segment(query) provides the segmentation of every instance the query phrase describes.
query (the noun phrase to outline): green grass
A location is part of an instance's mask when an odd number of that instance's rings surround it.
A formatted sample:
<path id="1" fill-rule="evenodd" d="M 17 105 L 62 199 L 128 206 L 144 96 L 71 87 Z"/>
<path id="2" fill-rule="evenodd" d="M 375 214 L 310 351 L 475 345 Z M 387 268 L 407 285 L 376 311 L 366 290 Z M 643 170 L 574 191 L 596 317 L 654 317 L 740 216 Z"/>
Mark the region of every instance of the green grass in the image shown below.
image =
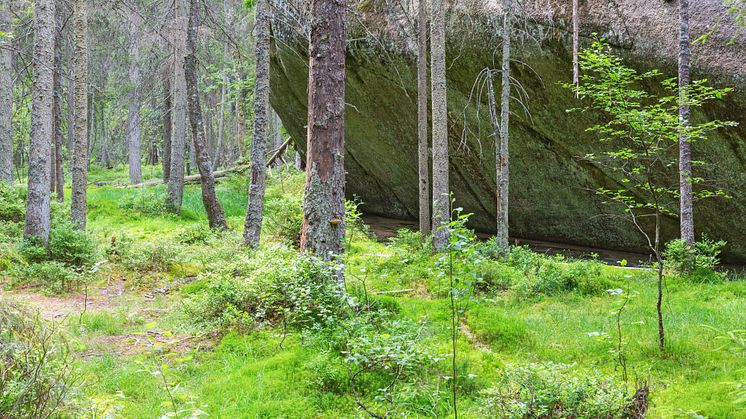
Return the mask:
<path id="1" fill-rule="evenodd" d="M 725 331 L 746 327 L 746 281 L 696 284 L 675 278 L 669 279 L 664 310 L 667 338 L 666 353 L 658 352 L 655 306 L 656 282 L 651 271 L 602 266 L 586 261 L 543 259 L 527 259 L 507 263 L 488 260 L 473 270 L 494 282 L 488 293 L 471 293 L 460 302 L 465 305 L 457 344 L 459 373 L 463 377 L 459 397 L 462 417 L 479 417 L 479 390 L 494 385 L 505 365 L 552 362 L 573 364 L 578 371 L 598 371 L 622 379 L 613 351 L 618 335 L 615 313 L 621 301 L 604 290 L 618 287 L 633 296 L 620 318 L 631 389 L 638 380 L 650 382 L 651 414 L 653 418 L 689 417 L 692 412 L 711 418 L 746 418 L 746 407 L 734 405 L 736 384 L 746 382 L 746 356 L 726 350 L 708 325 Z M 86 385 L 81 388 L 80 403 L 98 412 L 117 412 L 124 417 L 158 417 L 173 410 L 171 397 L 184 416 L 198 408 L 218 418 L 313 417 L 365 417 L 350 391 L 347 367 L 334 349 L 316 345 L 292 330 L 280 348 L 282 329 L 265 326 L 258 330 L 215 337 L 216 347 L 206 351 L 182 351 L 166 346 L 133 355 L 90 356 L 81 359 Z M 165 185 L 126 190 L 112 186 L 92 187 L 89 192 L 89 227 L 101 246 L 107 249 L 113 237 L 131 240 L 134 252 L 154 251 L 168 244 L 174 248 L 163 252 L 164 266 L 113 259 L 99 277 L 128 277 L 128 292 L 137 295 L 154 287 L 172 284 L 180 289 L 151 303 L 156 314 L 135 313 L 137 306 L 92 313 L 68 321 L 70 329 L 85 351 L 85 341 L 97 337 L 147 333 L 150 329 L 176 336 L 210 334 L 193 326 L 181 311 L 180 300 L 206 291 L 210 276 L 202 276 L 184 286 L 177 284 L 253 254 L 239 245 L 246 204 L 246 180 L 240 176 L 222 180 L 216 189 L 233 231 L 205 239 L 205 243 L 181 244 L 176 239 L 183 230 L 207 224 L 198 184 L 186 186 L 182 214 L 141 212 L 121 205 L 140 196 L 153 200 L 165 200 Z M 404 245 L 375 242 L 358 231 L 350 234 L 350 249 L 346 256 L 348 286 L 359 299 L 367 291 L 370 297 L 396 308 L 394 317 L 426 323 L 428 340 L 439 354 L 450 353 L 450 307 L 447 278 L 439 275 L 440 256 Z M 290 217 L 281 201 L 292 197 L 290 208 L 294 208 L 303 189 L 303 173 L 274 173 L 267 189 L 267 212 L 263 242 L 283 240 L 283 222 Z M 573 291 L 535 286 L 542 281 L 565 280 L 570 277 L 580 284 Z M 121 167 L 117 171 L 94 170 L 91 179 L 113 181 L 127 178 Z M 449 386 L 444 380 L 441 389 L 441 413 L 447 413 Z M 445 355 L 438 365 L 446 376 L 451 359 Z M 147 178 L 158 176 L 158 168 L 143 168 Z M 425 415 L 415 407 L 408 406 L 408 417 Z"/>

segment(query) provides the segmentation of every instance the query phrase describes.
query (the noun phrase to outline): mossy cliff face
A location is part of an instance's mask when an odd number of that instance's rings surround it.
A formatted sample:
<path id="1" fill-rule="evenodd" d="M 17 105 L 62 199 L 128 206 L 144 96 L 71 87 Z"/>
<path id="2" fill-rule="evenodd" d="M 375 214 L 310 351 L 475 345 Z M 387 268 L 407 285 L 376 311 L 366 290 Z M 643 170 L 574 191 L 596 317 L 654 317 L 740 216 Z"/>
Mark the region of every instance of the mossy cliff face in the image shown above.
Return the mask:
<path id="1" fill-rule="evenodd" d="M 569 81 L 571 73 L 571 53 L 565 34 L 556 29 L 542 31 L 540 42 L 533 36 L 515 43 L 513 74 L 529 95 L 522 99 L 529 113 L 525 113 L 516 99 L 513 104 L 514 115 L 510 128 L 511 179 L 510 190 L 510 235 L 515 237 L 632 251 L 646 251 L 644 240 L 619 207 L 607 203 L 594 192 L 598 187 L 615 188 L 619 186 L 618 174 L 579 158 L 588 153 L 601 150 L 601 145 L 585 129 L 597 122 L 599 116 L 591 113 L 566 113 L 579 103 L 560 83 Z M 347 170 L 347 195 L 361 197 L 366 212 L 395 218 L 414 219 L 418 213 L 416 113 L 416 70 L 414 57 L 405 52 L 397 53 L 395 48 L 351 43 L 347 58 L 345 163 Z M 486 92 L 475 83 L 480 72 L 487 67 L 496 68 L 498 63 L 496 31 L 489 23 L 477 24 L 472 23 L 469 36 L 450 36 L 447 62 L 451 186 L 456 204 L 472 214 L 471 224 L 484 232 L 494 231 L 496 213 L 494 146 L 486 103 Z M 705 109 L 706 117 L 733 120 L 740 123 L 740 127 L 719 132 L 704 143 L 695 144 L 695 158 L 709 163 L 696 173 L 726 190 L 733 198 L 697 202 L 695 210 L 697 232 L 728 241 L 727 259 L 746 262 L 746 95 L 739 89 L 723 102 Z M 305 50 L 278 43 L 272 50 L 271 83 L 271 103 L 300 148 L 305 147 L 305 130 L 307 110 L 307 63 Z M 664 232 L 670 239 L 678 233 L 678 219 L 669 218 L 664 221 Z M 620 50 L 633 65 L 647 68 L 648 63 L 628 50 Z M 657 65 L 675 75 L 669 61 Z M 661 176 L 677 176 L 673 171 Z"/>

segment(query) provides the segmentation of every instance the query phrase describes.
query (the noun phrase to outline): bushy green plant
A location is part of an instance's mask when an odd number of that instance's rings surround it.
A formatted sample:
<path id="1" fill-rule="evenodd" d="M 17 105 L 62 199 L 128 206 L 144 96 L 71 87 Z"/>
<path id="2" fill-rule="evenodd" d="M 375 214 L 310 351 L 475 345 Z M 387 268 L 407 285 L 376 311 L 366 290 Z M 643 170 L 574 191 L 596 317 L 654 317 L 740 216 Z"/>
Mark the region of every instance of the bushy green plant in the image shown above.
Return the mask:
<path id="1" fill-rule="evenodd" d="M 246 327 L 258 323 L 281 324 L 289 327 L 306 328 L 318 323 L 334 321 L 347 306 L 345 294 L 339 283 L 333 278 L 331 266 L 315 258 L 298 254 L 294 249 L 266 246 L 250 255 L 240 255 L 234 263 L 217 272 L 212 272 L 202 275 L 207 285 L 191 295 L 186 304 L 186 313 L 200 323 L 222 327 Z"/>
<path id="2" fill-rule="evenodd" d="M 181 261 L 182 253 L 182 248 L 167 241 L 154 243 L 148 242 L 138 244 L 126 236 L 123 236 L 119 238 L 113 237 L 108 251 L 110 260 L 119 263 L 129 270 L 140 272 L 167 272 L 175 265 Z"/>
<path id="3" fill-rule="evenodd" d="M 715 241 L 703 236 L 703 238 L 692 246 L 687 245 L 683 240 L 674 240 L 667 243 L 666 248 L 663 254 L 665 267 L 669 270 L 691 280 L 699 282 L 708 282 L 722 280 L 723 276 L 714 270 L 719 263 L 719 256 L 727 242 L 723 241 Z"/>
<path id="4" fill-rule="evenodd" d="M 597 373 L 586 373 L 578 371 L 574 365 L 548 363 L 543 365 L 531 364 L 523 366 L 510 366 L 503 373 L 497 385 L 481 392 L 482 413 L 485 417 L 504 418 L 570 418 L 575 419 L 624 418 L 631 407 L 625 384 L 615 382 L 612 378 L 603 376 Z"/>
<path id="5" fill-rule="evenodd" d="M 494 262 L 486 262 L 481 264 L 476 268 L 478 279 L 475 285 L 475 290 L 484 293 L 492 293 L 510 290 L 516 282 L 523 276 L 523 272 L 516 268 L 507 264 Z"/>
<path id="6" fill-rule="evenodd" d="M 420 231 L 405 229 L 399 229 L 396 236 L 389 239 L 389 240 L 393 248 L 400 249 L 410 255 L 427 255 L 432 254 L 432 236 L 424 237 Z"/>
<path id="7" fill-rule="evenodd" d="M 82 267 L 89 266 L 96 262 L 98 257 L 95 241 L 91 235 L 67 222 L 58 223 L 51 228 L 49 239 L 49 256 L 50 260 L 61 262 L 69 266 L 76 267 Z"/>
<path id="8" fill-rule="evenodd" d="M 220 235 L 223 232 L 210 229 L 206 224 L 197 224 L 182 228 L 176 233 L 176 239 L 179 243 L 187 245 L 192 245 L 196 244 L 205 245 L 212 239 Z"/>
<path id="9" fill-rule="evenodd" d="M 49 292 L 53 294 L 58 294 L 70 291 L 73 285 L 77 285 L 81 281 L 82 277 L 70 267 L 58 261 L 43 261 L 38 263 L 26 264 L 17 264 L 8 272 L 13 279 L 12 285 L 24 284 L 44 287 Z"/>
<path id="10" fill-rule="evenodd" d="M 70 222 L 64 221 L 56 224 L 50 229 L 49 244 L 45 247 L 38 238 L 30 238 L 23 241 L 18 245 L 18 253 L 26 263 L 58 262 L 68 267 L 77 268 L 87 267 L 95 263 L 98 257 L 96 245 L 92 236 L 73 226 Z"/>
<path id="11" fill-rule="evenodd" d="M 44 323 L 40 318 L 22 310 L 16 306 L 0 300 L 0 378 L 0 416 L 11 418 L 41 418 L 63 416 L 63 411 L 70 410 L 69 395 L 79 376 L 70 357 L 67 344 L 59 333 L 56 326 Z"/>
<path id="12" fill-rule="evenodd" d="M 20 188 L 16 188 L 9 186 L 4 182 L 0 182 L 0 222 L 19 223 L 23 221 L 25 216 L 25 192 Z"/>
<path id="13" fill-rule="evenodd" d="M 300 243 L 300 235 L 302 222 L 303 218 L 301 197 L 298 195 L 284 195 L 273 198 L 267 200 L 265 204 L 264 222 L 265 230 L 277 238 L 297 248 Z"/>
<path id="14" fill-rule="evenodd" d="M 119 208 L 135 214 L 146 215 L 159 215 L 167 213 L 167 209 L 164 198 L 159 189 L 151 188 L 142 188 L 125 195 L 118 204 Z"/>
<path id="15" fill-rule="evenodd" d="M 535 265 L 531 268 L 526 270 L 514 287 L 520 297 L 527 298 L 539 295 L 555 295 L 565 292 L 576 292 L 582 295 L 596 295 L 601 294 L 611 286 L 608 280 L 602 273 L 603 263 L 593 260 L 575 260 L 568 262 L 560 256 L 549 257 L 543 256 L 534 259 Z"/>

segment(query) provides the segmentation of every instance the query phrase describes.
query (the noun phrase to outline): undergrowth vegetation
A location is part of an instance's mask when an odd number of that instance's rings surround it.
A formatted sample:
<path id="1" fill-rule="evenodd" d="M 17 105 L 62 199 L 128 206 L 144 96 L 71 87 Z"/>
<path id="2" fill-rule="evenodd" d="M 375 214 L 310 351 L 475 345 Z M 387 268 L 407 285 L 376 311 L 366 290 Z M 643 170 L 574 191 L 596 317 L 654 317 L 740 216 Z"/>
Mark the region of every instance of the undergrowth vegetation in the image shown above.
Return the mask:
<path id="1" fill-rule="evenodd" d="M 50 360 L 48 379 L 35 392 L 62 395 L 64 412 L 83 417 L 339 417 L 446 417 L 454 414 L 454 404 L 461 417 L 544 418 L 634 418 L 649 410 L 649 417 L 745 417 L 742 386 L 746 365 L 743 355 L 743 313 L 746 308 L 746 285 L 715 271 L 722 243 L 704 240 L 692 249 L 672 242 L 666 254 L 669 294 L 666 311 L 670 338 L 665 355 L 658 352 L 655 331 L 655 272 L 605 264 L 596 258 L 579 259 L 540 253 L 523 246 L 501 251 L 494 241 L 481 241 L 465 226 L 468 216 L 455 212 L 448 253 L 434 254 L 430 240 L 405 228 L 386 242 L 375 241 L 364 222 L 358 202 L 348 202 L 346 220 L 348 225 L 343 283 L 336 275 L 340 267 L 297 252 L 303 174 L 291 170 L 275 172 L 269 181 L 262 247 L 255 249 L 242 248 L 240 232 L 246 203 L 246 180 L 238 175 L 221 181 L 216 188 L 232 230 L 218 233 L 207 229 L 197 185 L 186 188 L 182 215 L 167 214 L 156 207 L 166 193 L 160 186 L 137 191 L 109 186 L 91 189 L 90 233 L 85 236 L 60 221 L 47 247 L 22 241 L 23 189 L 0 189 L 5 198 L 0 205 L 0 273 L 8 293 L 41 291 L 77 302 L 55 334 L 61 336 L 53 359 L 72 359 L 81 369 L 58 371 L 59 363 Z M 5 322 L 0 335 L 18 355 L 21 335 Z M 0 403 L 18 403 L 18 386 L 4 392 Z M 82 386 L 69 390 L 70 377 L 80 373 Z M 4 363 L 18 377 L 26 377 L 17 363 Z M 63 207 L 55 205 L 55 217 L 66 218 Z"/>

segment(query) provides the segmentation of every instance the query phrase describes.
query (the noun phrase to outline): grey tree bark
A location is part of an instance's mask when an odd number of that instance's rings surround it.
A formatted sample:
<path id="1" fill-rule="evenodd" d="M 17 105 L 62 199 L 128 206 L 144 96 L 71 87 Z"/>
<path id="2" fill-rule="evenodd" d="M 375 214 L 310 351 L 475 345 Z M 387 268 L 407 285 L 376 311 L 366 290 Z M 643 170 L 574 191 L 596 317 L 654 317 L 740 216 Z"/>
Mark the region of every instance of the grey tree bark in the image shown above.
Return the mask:
<path id="1" fill-rule="evenodd" d="M 72 170 L 72 184 L 71 221 L 84 231 L 86 227 L 87 201 L 88 153 L 88 41 L 87 33 L 88 25 L 88 9 L 87 0 L 74 0 L 74 34 L 75 42 L 73 62 L 74 84 L 74 106 L 75 110 L 74 129 L 74 140 Z"/>
<path id="2" fill-rule="evenodd" d="M 34 23 L 34 48 L 32 60 L 33 73 L 32 92 L 31 129 L 28 178 L 28 189 L 24 233 L 26 239 L 36 237 L 44 244 L 48 244 L 50 225 L 50 190 L 49 192 L 51 146 L 53 138 L 53 77 L 55 22 L 55 2 L 51 0 L 35 0 Z"/>
<path id="3" fill-rule="evenodd" d="M 345 0 L 311 0 L 312 19 L 309 58 L 307 150 L 307 166 L 301 238 L 301 251 L 312 253 L 325 260 L 333 259 L 344 252 L 345 216 L 344 199 L 345 173 L 344 166 L 345 60 L 346 43 L 345 32 Z"/>
<path id="4" fill-rule="evenodd" d="M 428 76 L 427 37 L 428 14 L 426 0 L 418 0 L 418 50 L 417 63 L 418 85 L 418 162 L 419 184 L 419 229 L 423 236 L 428 236 L 431 231 L 431 213 L 430 209 L 432 202 L 430 198 L 429 142 L 428 137 Z"/>
<path id="5" fill-rule="evenodd" d="M 200 102 L 197 78 L 197 60 L 196 56 L 197 42 L 197 36 L 200 25 L 200 0 L 190 0 L 190 8 L 187 35 L 185 64 L 184 69 L 188 101 L 189 118 L 191 126 L 195 159 L 200 175 L 202 196 L 202 200 L 208 216 L 210 229 L 227 230 L 228 226 L 221 206 L 217 198 L 215 190 L 215 182 L 206 142 L 204 120 Z"/>
<path id="6" fill-rule="evenodd" d="M 432 126 L 433 202 L 433 245 L 436 250 L 441 251 L 447 246 L 449 236 L 447 228 L 450 220 L 449 162 L 448 137 L 448 121 L 445 56 L 445 9 L 443 0 L 433 0 L 431 4 L 431 35 L 430 40 L 431 52 Z"/>
<path id="7" fill-rule="evenodd" d="M 511 82 L 510 70 L 512 19 L 512 0 L 504 0 L 502 65 L 501 72 L 502 77 L 501 110 L 499 147 L 496 147 L 497 199 L 497 241 L 500 248 L 507 249 L 509 232 L 509 129 Z"/>
<path id="8" fill-rule="evenodd" d="M 64 167 L 62 150 L 63 146 L 62 113 L 63 92 L 62 87 L 62 44 L 63 38 L 62 33 L 64 21 L 64 11 L 62 7 L 58 7 L 55 12 L 55 21 L 56 27 L 55 31 L 53 89 L 54 98 L 53 107 L 53 127 L 54 135 L 51 161 L 51 178 L 52 190 L 54 191 L 58 202 L 64 202 Z"/>
<path id="9" fill-rule="evenodd" d="M 690 125 L 690 108 L 688 104 L 688 87 L 690 83 L 690 60 L 691 54 L 689 20 L 689 0 L 679 0 L 679 58 L 678 68 L 679 90 L 679 117 L 682 128 L 679 137 L 679 169 L 680 191 L 680 227 L 682 240 L 689 245 L 694 245 L 695 239 L 693 204 L 692 165 L 692 155 L 691 144 L 686 131 Z"/>
<path id="10" fill-rule="evenodd" d="M 13 183 L 13 142 L 12 119 L 13 95 L 12 62 L 12 54 L 10 38 L 5 36 L 0 36 L 0 182 Z M 8 34 L 12 32 L 10 16 L 10 0 L 0 0 L 0 32 Z"/>
<path id="11" fill-rule="evenodd" d="M 171 77 L 174 71 L 168 61 L 161 70 L 161 75 L 163 94 L 162 125 L 163 123 L 163 152 L 161 160 L 162 164 L 163 178 L 164 182 L 168 182 L 170 176 L 171 154 L 172 143 L 171 139 L 172 133 L 172 102 Z"/>
<path id="12" fill-rule="evenodd" d="M 573 15 L 572 20 L 573 18 L 573 82 L 577 87 L 579 84 L 579 0 L 573 0 Z"/>
<path id="13" fill-rule="evenodd" d="M 241 83 L 236 96 L 235 111 L 236 116 L 235 119 L 236 124 L 235 131 L 236 156 L 239 160 L 245 155 L 246 133 L 245 111 L 246 95 L 246 91 Z M 234 76 L 236 81 L 243 81 L 245 78 L 240 66 L 241 61 L 238 52 L 234 50 L 233 58 L 234 62 Z"/>
<path id="14" fill-rule="evenodd" d="M 169 177 L 168 192 L 166 203 L 170 210 L 176 213 L 180 212 L 183 198 L 184 176 L 184 158 L 187 132 L 186 95 L 186 86 L 184 70 L 184 61 L 187 19 L 185 0 L 175 0 L 174 21 L 174 61 L 173 65 L 174 75 L 172 82 L 172 98 L 173 104 L 172 111 L 171 162 Z"/>
<path id="15" fill-rule="evenodd" d="M 267 138 L 267 130 L 269 119 L 269 72 L 270 68 L 269 55 L 270 37 L 268 0 L 257 0 L 255 8 L 255 22 L 254 26 L 255 40 L 256 67 L 255 74 L 253 140 L 251 146 L 251 173 L 248 198 L 248 204 L 243 237 L 244 244 L 251 247 L 259 247 L 263 215 L 266 175 L 267 170 L 265 161 Z"/>
<path id="16" fill-rule="evenodd" d="M 140 89 L 141 79 L 139 64 L 140 58 L 140 19 L 137 11 L 130 11 L 128 16 L 130 37 L 129 50 L 129 63 L 128 74 L 130 85 L 130 98 L 127 123 L 128 151 L 129 178 L 131 184 L 137 184 L 142 182 L 140 124 L 141 93 Z"/>

